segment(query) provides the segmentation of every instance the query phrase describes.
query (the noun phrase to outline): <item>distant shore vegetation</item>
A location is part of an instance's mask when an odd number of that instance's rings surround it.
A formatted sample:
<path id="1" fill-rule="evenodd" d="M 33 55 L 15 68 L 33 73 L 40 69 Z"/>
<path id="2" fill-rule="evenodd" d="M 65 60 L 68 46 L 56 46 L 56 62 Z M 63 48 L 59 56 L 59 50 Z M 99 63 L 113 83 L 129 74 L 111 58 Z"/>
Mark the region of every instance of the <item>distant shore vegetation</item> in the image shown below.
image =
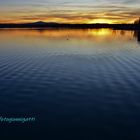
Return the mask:
<path id="1" fill-rule="evenodd" d="M 140 26 L 140 18 L 136 20 L 135 20 L 134 24 L 139 24 Z"/>

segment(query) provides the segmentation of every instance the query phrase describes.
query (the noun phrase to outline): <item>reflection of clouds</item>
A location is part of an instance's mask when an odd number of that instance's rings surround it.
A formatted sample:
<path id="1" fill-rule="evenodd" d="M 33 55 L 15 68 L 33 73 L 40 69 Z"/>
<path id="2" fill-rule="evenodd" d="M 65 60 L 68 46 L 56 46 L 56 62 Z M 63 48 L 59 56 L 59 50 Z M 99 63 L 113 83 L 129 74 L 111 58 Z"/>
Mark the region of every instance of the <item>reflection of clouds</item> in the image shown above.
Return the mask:
<path id="1" fill-rule="evenodd" d="M 9 30 L 0 30 L 0 38 L 7 38 L 7 33 L 10 37 L 11 38 L 19 38 L 24 36 L 27 38 L 35 38 L 45 40 L 49 39 L 58 40 L 69 39 L 69 41 L 72 39 L 76 39 L 89 40 L 97 42 L 102 42 L 118 40 L 127 41 L 134 40 L 134 35 L 133 37 L 134 32 L 130 31 L 113 30 L 109 29 L 73 29 L 57 29 L 59 30 L 51 29 L 36 29 L 28 30 L 30 29 L 14 30 L 16 29 L 12 30 L 13 29 Z"/>

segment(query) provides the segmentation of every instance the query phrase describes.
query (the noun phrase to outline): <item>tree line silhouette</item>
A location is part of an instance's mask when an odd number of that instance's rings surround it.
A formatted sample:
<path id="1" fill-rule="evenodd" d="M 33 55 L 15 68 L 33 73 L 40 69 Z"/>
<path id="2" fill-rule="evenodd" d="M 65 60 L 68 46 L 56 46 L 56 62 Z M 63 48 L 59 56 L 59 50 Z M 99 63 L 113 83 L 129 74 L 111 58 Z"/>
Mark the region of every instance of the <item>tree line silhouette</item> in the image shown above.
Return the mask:
<path id="1" fill-rule="evenodd" d="M 38 21 L 40 22 L 30 23 L 14 24 L 9 24 L 11 23 L 5 24 L 0 24 L 0 28 L 68 28 L 73 29 L 71 28 L 78 29 L 83 29 L 90 28 L 94 29 L 95 27 L 95 29 L 102 28 L 109 28 L 117 30 L 140 30 L 140 18 L 136 20 L 136 22 L 135 20 L 133 24 L 105 24 L 107 23 L 101 24 L 100 23 L 94 24 L 76 24 L 62 23 L 46 22 Z"/>
<path id="2" fill-rule="evenodd" d="M 135 20 L 134 24 L 136 24 L 140 25 L 140 18 L 136 20 Z"/>

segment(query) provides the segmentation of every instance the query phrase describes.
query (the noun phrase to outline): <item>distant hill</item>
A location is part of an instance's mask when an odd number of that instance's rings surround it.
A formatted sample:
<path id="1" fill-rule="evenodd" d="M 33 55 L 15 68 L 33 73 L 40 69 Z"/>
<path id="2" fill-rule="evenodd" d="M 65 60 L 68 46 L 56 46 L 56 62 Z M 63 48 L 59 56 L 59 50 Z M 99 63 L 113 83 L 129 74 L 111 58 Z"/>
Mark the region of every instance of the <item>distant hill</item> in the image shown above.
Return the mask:
<path id="1" fill-rule="evenodd" d="M 32 23 L 33 24 L 39 25 L 43 25 L 47 23 L 46 22 L 40 21 Z"/>
<path id="2" fill-rule="evenodd" d="M 45 25 L 50 24 L 54 25 L 55 24 L 59 24 L 54 22 L 49 22 L 37 21 L 38 22 L 30 23 L 28 24 L 39 25 Z"/>

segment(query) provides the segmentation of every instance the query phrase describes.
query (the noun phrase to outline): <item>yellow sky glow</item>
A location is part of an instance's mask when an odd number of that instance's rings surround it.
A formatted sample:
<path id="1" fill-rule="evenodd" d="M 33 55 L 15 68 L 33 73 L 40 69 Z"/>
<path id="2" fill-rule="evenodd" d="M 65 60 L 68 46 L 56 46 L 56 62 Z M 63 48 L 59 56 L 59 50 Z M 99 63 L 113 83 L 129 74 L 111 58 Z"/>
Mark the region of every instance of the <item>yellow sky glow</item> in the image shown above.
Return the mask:
<path id="1" fill-rule="evenodd" d="M 105 23 L 112 24 L 113 22 L 113 21 L 106 19 L 97 19 L 93 20 L 90 20 L 89 23 Z"/>
<path id="2" fill-rule="evenodd" d="M 21 19 L 17 17 L 16 18 L 12 19 L 14 18 L 0 19 L 0 23 L 24 23 L 35 22 L 39 21 L 50 22 L 67 23 L 73 24 L 74 23 L 80 24 L 83 23 L 88 24 L 101 23 L 99 24 L 104 23 L 110 24 L 117 23 L 133 23 L 136 19 L 137 18 L 132 18 L 124 20 L 123 19 L 121 20 L 117 20 L 105 19 L 101 18 L 100 20 L 100 18 L 96 19 L 88 19 L 85 17 L 80 18 L 82 17 L 77 18 L 79 17 L 75 18 L 64 18 L 50 17 L 46 17 L 31 19 Z"/>

